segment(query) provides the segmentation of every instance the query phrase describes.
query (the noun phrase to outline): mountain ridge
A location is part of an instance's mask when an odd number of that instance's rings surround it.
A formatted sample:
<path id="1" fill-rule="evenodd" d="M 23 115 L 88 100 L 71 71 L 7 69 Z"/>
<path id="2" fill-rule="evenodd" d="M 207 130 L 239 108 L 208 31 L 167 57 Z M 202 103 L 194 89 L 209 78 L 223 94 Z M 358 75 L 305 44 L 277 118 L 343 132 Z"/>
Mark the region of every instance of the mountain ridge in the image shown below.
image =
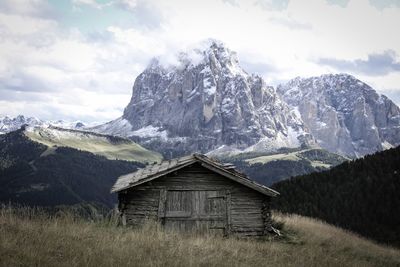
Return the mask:
<path id="1" fill-rule="evenodd" d="M 298 77 L 277 87 L 277 91 L 293 110 L 300 115 L 310 132 L 321 146 L 331 152 L 354 157 L 358 157 L 388 148 L 400 145 L 400 108 L 384 95 L 379 95 L 372 87 L 348 74 L 330 74 L 315 77 L 305 78 Z"/>
<path id="2" fill-rule="evenodd" d="M 81 121 L 66 121 L 62 120 L 48 121 L 43 120 L 33 116 L 25 116 L 21 114 L 15 117 L 5 115 L 0 117 L 0 135 L 8 133 L 19 129 L 24 126 L 45 126 L 43 127 L 51 126 L 63 128 L 68 129 L 75 129 L 79 130 L 91 126 Z"/>
<path id="3" fill-rule="evenodd" d="M 180 54 L 175 64 L 164 64 L 154 58 L 148 66 L 136 79 L 133 87 L 131 100 L 120 118 L 91 129 L 95 131 L 128 137 L 148 148 L 159 152 L 170 158 L 196 152 L 217 154 L 259 152 L 275 151 L 282 147 L 321 147 L 331 152 L 348 157 L 358 157 L 395 146 L 400 144 L 400 109 L 386 96 L 377 94 L 375 90 L 363 82 L 348 74 L 330 74 L 307 78 L 298 77 L 280 85 L 276 88 L 267 85 L 263 78 L 254 74 L 249 74 L 241 67 L 236 53 L 231 51 L 222 42 L 210 40 L 198 48 Z"/>
<path id="4" fill-rule="evenodd" d="M 247 74 L 240 66 L 236 54 L 227 48 L 220 42 L 210 41 L 208 49 L 202 50 L 193 50 L 197 57 L 195 63 L 184 53 L 180 54 L 178 66 L 164 66 L 154 59 L 147 68 L 136 78 L 131 99 L 121 118 L 93 129 L 98 131 L 114 134 L 126 134 L 146 147 L 175 156 L 197 151 L 205 153 L 217 149 L 223 149 L 245 151 L 268 151 L 283 147 L 295 147 L 315 144 L 314 140 L 305 128 L 301 119 L 296 116 L 280 98 L 273 87 L 267 85 L 260 76 Z M 120 124 L 125 131 L 119 131 Z M 145 132 L 147 136 L 140 135 Z"/>
<path id="5" fill-rule="evenodd" d="M 73 124 L 60 121 L 44 122 L 35 118 L 0 118 L 0 134 L 19 128 L 24 123 L 30 125 L 58 125 L 64 128 L 79 129 L 128 138 L 148 149 L 161 153 L 168 159 L 196 152 L 218 154 L 233 154 L 267 152 L 276 151 L 281 148 L 316 148 L 320 147 L 334 153 L 353 158 L 383 150 L 400 144 L 400 108 L 384 95 L 379 95 L 372 87 L 348 74 L 329 74 L 307 78 L 297 77 L 276 87 L 269 86 L 260 75 L 247 73 L 241 66 L 236 53 L 225 46 L 222 42 L 211 39 L 192 49 L 178 54 L 174 63 L 166 63 L 155 58 L 142 73 L 138 75 L 133 86 L 131 99 L 120 118 L 95 126 L 85 125 L 80 122 Z"/>

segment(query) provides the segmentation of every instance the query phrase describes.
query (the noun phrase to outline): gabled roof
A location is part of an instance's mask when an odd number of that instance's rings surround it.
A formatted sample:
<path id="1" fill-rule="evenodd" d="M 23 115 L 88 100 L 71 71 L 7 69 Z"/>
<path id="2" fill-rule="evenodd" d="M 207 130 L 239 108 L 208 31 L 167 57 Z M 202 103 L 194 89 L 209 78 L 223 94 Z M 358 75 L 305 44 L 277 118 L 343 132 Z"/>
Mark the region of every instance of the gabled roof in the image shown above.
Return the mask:
<path id="1" fill-rule="evenodd" d="M 231 164 L 224 164 L 209 158 L 201 154 L 194 154 L 192 155 L 170 160 L 164 161 L 158 164 L 150 165 L 135 172 L 124 175 L 119 177 L 111 190 L 112 193 L 119 192 L 153 180 L 180 169 L 198 162 L 204 167 L 223 176 L 268 196 L 275 196 L 280 194 L 276 191 L 249 179 L 246 175 L 233 169 Z"/>

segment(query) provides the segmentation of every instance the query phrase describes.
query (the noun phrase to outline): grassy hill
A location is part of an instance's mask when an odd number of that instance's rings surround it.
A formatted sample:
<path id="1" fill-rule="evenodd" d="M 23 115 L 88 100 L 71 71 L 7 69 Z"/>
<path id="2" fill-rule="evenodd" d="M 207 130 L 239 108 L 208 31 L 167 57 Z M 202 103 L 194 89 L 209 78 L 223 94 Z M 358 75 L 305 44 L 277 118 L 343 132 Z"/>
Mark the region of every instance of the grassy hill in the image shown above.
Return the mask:
<path id="1" fill-rule="evenodd" d="M 276 152 L 264 153 L 244 153 L 232 156 L 224 156 L 220 157 L 221 160 L 232 163 L 237 167 L 237 169 L 245 173 L 251 178 L 266 185 L 270 185 L 278 181 L 299 175 L 326 170 L 343 162 L 348 159 L 322 149 L 313 148 L 301 149 L 282 148 Z"/>
<path id="2" fill-rule="evenodd" d="M 156 224 L 150 224 L 141 229 L 136 229 L 117 227 L 108 221 L 90 222 L 65 214 L 50 217 L 38 211 L 2 208 L 0 212 L 0 266 L 163 266 L 400 266 L 400 250 L 379 245 L 351 233 L 316 220 L 304 217 L 275 215 L 275 219 L 283 223 L 283 237 L 275 240 L 244 240 L 207 236 L 194 236 L 162 231 Z"/>
<path id="3" fill-rule="evenodd" d="M 87 202 L 106 207 L 112 207 L 116 202 L 116 197 L 110 193 L 110 189 L 118 176 L 131 172 L 145 165 L 139 162 L 111 160 L 101 156 L 68 147 L 49 147 L 41 143 L 32 141 L 23 129 L 0 136 L 0 202 L 6 203 L 10 202 L 31 205 L 46 206 L 75 205 Z"/>
<path id="4" fill-rule="evenodd" d="M 320 218 L 333 224 L 346 228 L 383 243 L 400 246 L 400 147 L 397 147 L 342 164 L 327 171 L 300 176 L 274 184 L 273 188 L 282 194 L 273 201 L 273 208 L 284 212 L 301 214 L 307 216 Z"/>
<path id="5" fill-rule="evenodd" d="M 43 144 L 49 148 L 46 153 L 52 153 L 55 147 L 68 147 L 84 151 L 90 152 L 97 155 L 103 156 L 111 160 L 122 160 L 140 162 L 144 163 L 149 162 L 158 162 L 162 160 L 161 154 L 148 150 L 133 142 L 124 138 L 100 134 L 84 131 L 66 129 L 50 126 L 48 127 L 39 127 L 29 128 L 23 132 L 30 140 Z"/>

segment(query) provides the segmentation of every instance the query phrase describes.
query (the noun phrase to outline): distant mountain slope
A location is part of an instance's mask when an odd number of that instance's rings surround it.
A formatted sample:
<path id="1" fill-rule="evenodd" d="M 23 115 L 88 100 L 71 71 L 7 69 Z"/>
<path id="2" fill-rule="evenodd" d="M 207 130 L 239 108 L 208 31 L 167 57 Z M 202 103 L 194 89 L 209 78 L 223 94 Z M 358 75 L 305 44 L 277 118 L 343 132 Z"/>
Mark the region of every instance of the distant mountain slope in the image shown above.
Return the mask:
<path id="1" fill-rule="evenodd" d="M 343 162 L 349 159 L 336 154 L 334 154 L 322 149 L 313 148 L 303 149 L 293 149 L 281 148 L 277 152 L 265 153 L 245 153 L 232 156 L 218 157 L 225 162 L 229 162 L 235 165 L 237 169 L 245 173 L 251 178 L 261 183 L 269 186 L 274 183 L 295 176 L 326 170 Z"/>
<path id="2" fill-rule="evenodd" d="M 5 203 L 11 202 L 35 206 L 35 205 L 44 206 L 72 205 L 87 202 L 95 203 L 110 208 L 116 203 L 116 197 L 110 194 L 110 188 L 118 176 L 135 170 L 139 167 L 143 167 L 142 163 L 123 161 L 109 160 L 104 157 L 95 155 L 91 153 L 65 147 L 53 148 L 50 153 L 47 146 L 33 141 L 27 137 L 22 129 L 0 136 L 0 202 Z"/>
<path id="3" fill-rule="evenodd" d="M 49 147 L 48 154 L 56 147 L 68 147 L 85 151 L 100 155 L 112 160 L 116 159 L 123 160 L 141 162 L 158 162 L 163 158 L 160 154 L 146 149 L 128 139 L 126 139 L 119 137 L 98 134 L 86 131 L 81 131 L 50 126 L 48 127 L 28 127 L 24 133 L 28 138 L 34 141 L 45 145 Z"/>
<path id="4" fill-rule="evenodd" d="M 44 122 L 37 118 L 33 117 L 26 117 L 22 115 L 20 115 L 14 118 L 8 116 L 0 117 L 0 134 L 4 134 L 13 131 L 20 129 L 23 125 L 28 125 L 32 126 L 43 125 Z"/>
<path id="5" fill-rule="evenodd" d="M 296 78 L 283 85 L 278 86 L 277 91 L 289 105 L 302 119 L 312 135 L 316 138 L 319 145 L 332 152 L 353 157 L 358 157 L 395 146 L 400 145 L 400 108 L 384 95 L 380 95 L 370 86 L 350 75 L 344 74 L 324 75 L 319 77 L 303 78 Z"/>
<path id="6" fill-rule="evenodd" d="M 283 212 L 294 213 L 320 218 L 328 222 L 354 231 L 383 243 L 400 246 L 400 146 L 358 159 L 354 161 L 344 163 L 327 171 L 297 177 L 274 184 L 273 188 L 282 194 L 273 201 L 273 208 Z"/>
<path id="7" fill-rule="evenodd" d="M 7 116 L 0 117 L 0 134 L 3 134 L 20 129 L 23 126 L 50 126 L 48 125 L 59 127 L 70 129 L 82 129 L 87 126 L 82 121 L 69 122 L 61 120 L 51 121 L 44 121 L 35 117 L 27 117 L 23 115 L 19 115 L 14 118 Z"/>
<path id="8" fill-rule="evenodd" d="M 167 66 L 155 59 L 135 80 L 131 101 L 125 109 L 122 117 L 93 129 L 102 133 L 119 135 L 131 138 L 147 148 L 160 152 L 168 158 L 195 152 L 207 152 L 217 149 L 256 151 L 272 151 L 281 147 L 298 147 L 304 144 L 314 144 L 314 140 L 305 128 L 301 120 L 280 98 L 273 87 L 267 85 L 265 81 L 259 76 L 246 73 L 239 64 L 236 54 L 219 41 L 210 40 L 204 45 L 179 55 L 177 65 Z"/>

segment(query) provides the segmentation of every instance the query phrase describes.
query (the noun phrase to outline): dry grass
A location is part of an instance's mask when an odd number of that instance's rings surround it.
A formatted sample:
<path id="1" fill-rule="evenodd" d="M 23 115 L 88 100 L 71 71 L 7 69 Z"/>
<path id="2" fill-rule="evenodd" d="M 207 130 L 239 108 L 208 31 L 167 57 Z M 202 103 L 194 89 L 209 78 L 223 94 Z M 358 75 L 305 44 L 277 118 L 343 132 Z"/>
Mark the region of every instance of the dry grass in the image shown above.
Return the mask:
<path id="1" fill-rule="evenodd" d="M 69 214 L 50 217 L 39 210 L 2 208 L 0 214 L 0 266 L 168 266 L 400 266 L 400 251 L 378 245 L 342 230 L 314 220 L 298 216 L 275 215 L 276 220 L 283 222 L 285 237 L 276 241 L 260 240 L 240 240 L 233 238 L 188 236 L 164 231 L 152 222 L 141 229 L 133 230 L 128 228 L 116 227 L 112 221 L 91 222 L 80 219 Z"/>

